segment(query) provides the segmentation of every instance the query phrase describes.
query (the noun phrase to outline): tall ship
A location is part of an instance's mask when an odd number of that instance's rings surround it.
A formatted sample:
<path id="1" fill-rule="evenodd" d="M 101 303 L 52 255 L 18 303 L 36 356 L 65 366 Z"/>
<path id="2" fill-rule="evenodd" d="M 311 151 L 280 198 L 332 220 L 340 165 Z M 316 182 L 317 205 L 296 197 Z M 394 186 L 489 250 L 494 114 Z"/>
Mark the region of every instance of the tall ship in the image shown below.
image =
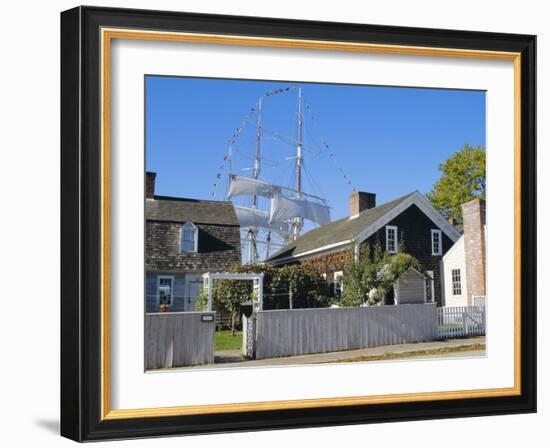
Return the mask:
<path id="1" fill-rule="evenodd" d="M 328 145 L 324 142 L 314 141 L 310 142 L 304 139 L 305 118 L 313 118 L 310 106 L 305 102 L 303 88 L 298 86 L 292 86 L 272 90 L 261 96 L 229 141 L 228 153 L 224 158 L 227 162 L 227 199 L 232 200 L 241 228 L 241 235 L 243 262 L 254 264 L 265 260 L 271 254 L 309 229 L 330 222 L 330 207 L 326 199 L 315 190 L 315 177 L 309 172 L 305 154 L 320 155 L 324 150 L 328 151 Z M 292 95 L 296 102 L 293 135 L 286 135 L 266 125 L 266 110 L 272 98 L 281 94 Z M 290 175 L 287 183 L 279 182 L 283 177 L 280 171 L 286 171 Z M 246 130 L 250 139 L 240 139 Z"/>

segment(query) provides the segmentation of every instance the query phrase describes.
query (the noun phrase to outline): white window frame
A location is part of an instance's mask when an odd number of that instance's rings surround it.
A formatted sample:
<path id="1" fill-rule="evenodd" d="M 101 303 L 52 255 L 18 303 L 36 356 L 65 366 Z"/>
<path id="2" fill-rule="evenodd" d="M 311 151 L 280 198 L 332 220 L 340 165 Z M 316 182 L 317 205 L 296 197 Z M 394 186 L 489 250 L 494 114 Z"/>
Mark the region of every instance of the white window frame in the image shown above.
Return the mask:
<path id="1" fill-rule="evenodd" d="M 160 283 L 162 279 L 170 279 L 171 281 L 171 291 L 170 302 L 167 306 L 173 306 L 174 302 L 175 279 L 175 276 L 171 275 L 157 275 L 156 290 L 156 297 L 157 305 L 161 306 L 160 305 Z"/>
<path id="2" fill-rule="evenodd" d="M 432 256 L 441 256 L 442 254 L 442 231 L 438 229 L 431 229 L 431 240 L 432 252 Z M 435 244 L 434 235 L 438 234 L 438 251 L 434 250 L 434 242 Z"/>
<path id="3" fill-rule="evenodd" d="M 187 222 L 181 226 L 180 231 L 180 253 L 187 253 L 198 252 L 198 228 L 191 222 Z M 184 250 L 183 246 L 184 240 L 183 238 L 186 230 L 187 231 L 191 229 L 194 233 L 194 237 L 193 239 L 194 245 L 193 250 Z"/>
<path id="4" fill-rule="evenodd" d="M 343 276 L 343 271 L 335 271 L 333 275 L 333 281 L 334 279 L 333 286 L 333 293 L 335 297 L 342 297 L 343 291 L 344 291 Z M 340 290 L 340 294 L 339 296 L 336 294 L 337 290 L 337 283 L 339 286 Z M 337 281 L 337 279 L 338 278 L 341 280 Z"/>
<path id="5" fill-rule="evenodd" d="M 386 239 L 386 251 L 391 254 L 396 254 L 398 251 L 398 243 L 399 245 L 398 238 L 398 228 L 397 226 L 393 226 L 387 225 L 386 227 L 385 225 Z M 389 235 L 390 229 L 394 231 L 395 238 L 394 245 L 394 250 L 390 250 L 389 245 Z"/>
<path id="6" fill-rule="evenodd" d="M 462 283 L 462 270 L 459 268 L 455 268 L 451 269 L 451 291 L 453 296 L 462 296 L 462 290 L 463 292 Z M 454 276 L 455 271 L 458 271 L 458 288 L 460 291 L 460 293 L 455 293 L 455 274 Z"/>

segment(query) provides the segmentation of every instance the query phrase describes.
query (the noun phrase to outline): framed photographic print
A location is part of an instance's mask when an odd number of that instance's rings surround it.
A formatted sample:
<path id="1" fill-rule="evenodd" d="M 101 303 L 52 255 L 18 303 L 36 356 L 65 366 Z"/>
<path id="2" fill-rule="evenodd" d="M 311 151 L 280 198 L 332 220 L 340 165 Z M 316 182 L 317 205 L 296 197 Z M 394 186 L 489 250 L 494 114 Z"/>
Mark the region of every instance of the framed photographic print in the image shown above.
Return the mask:
<path id="1" fill-rule="evenodd" d="M 535 36 L 104 8 L 80 7 L 61 13 L 62 323 L 61 434 L 77 441 L 536 412 L 536 283 Z"/>

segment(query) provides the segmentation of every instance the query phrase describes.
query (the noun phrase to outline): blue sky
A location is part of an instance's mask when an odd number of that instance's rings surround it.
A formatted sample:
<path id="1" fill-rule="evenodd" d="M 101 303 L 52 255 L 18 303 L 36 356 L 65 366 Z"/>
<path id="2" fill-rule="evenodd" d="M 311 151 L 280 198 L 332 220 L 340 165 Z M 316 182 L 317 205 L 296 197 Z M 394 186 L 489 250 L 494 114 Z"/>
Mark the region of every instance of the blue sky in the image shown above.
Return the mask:
<path id="1" fill-rule="evenodd" d="M 378 204 L 415 190 L 427 193 L 439 176 L 438 165 L 466 143 L 473 146 L 485 145 L 485 92 L 453 90 L 295 83 L 274 81 L 250 81 L 148 76 L 146 81 L 146 169 L 157 172 L 156 193 L 162 195 L 223 200 L 226 192 L 228 164 L 224 159 L 228 151 L 228 141 L 261 96 L 270 90 L 296 86 L 302 87 L 306 109 L 304 114 L 305 174 L 304 188 L 307 192 L 325 197 L 330 203 L 332 220 L 348 214 L 348 197 L 353 188 L 376 193 Z M 296 138 L 297 89 L 292 89 L 263 99 L 263 118 L 266 131 L 262 153 L 264 157 L 261 178 L 289 186 L 294 184 L 293 172 L 295 148 L 290 144 Z M 255 127 L 250 124 L 245 126 L 234 144 L 233 169 L 234 174 L 249 175 L 255 146 Z M 257 116 L 255 111 L 250 117 L 255 125 Z"/>

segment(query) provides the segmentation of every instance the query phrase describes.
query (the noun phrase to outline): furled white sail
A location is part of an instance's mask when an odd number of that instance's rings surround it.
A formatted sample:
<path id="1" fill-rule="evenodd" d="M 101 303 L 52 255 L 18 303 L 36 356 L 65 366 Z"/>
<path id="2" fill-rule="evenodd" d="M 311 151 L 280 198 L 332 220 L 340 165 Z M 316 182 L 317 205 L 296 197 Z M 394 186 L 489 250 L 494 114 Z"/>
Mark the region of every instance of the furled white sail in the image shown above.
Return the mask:
<path id="1" fill-rule="evenodd" d="M 234 208 L 241 227 L 267 227 L 269 224 L 269 213 L 265 211 L 246 207 L 238 206 L 235 205 Z"/>
<path id="2" fill-rule="evenodd" d="M 278 194 L 275 194 L 272 199 L 271 210 L 269 222 L 283 222 L 297 217 L 301 217 L 322 225 L 330 222 L 330 214 L 329 207 L 324 204 L 303 199 L 293 198 L 288 198 Z"/>
<path id="3" fill-rule="evenodd" d="M 270 223 L 270 213 L 262 210 L 239 206 L 234 206 L 235 211 L 241 227 L 256 227 L 274 231 L 286 239 L 290 233 L 290 225 L 287 223 L 274 221 Z"/>
<path id="4" fill-rule="evenodd" d="M 228 198 L 244 195 L 253 195 L 266 197 L 270 198 L 278 191 L 278 187 L 269 183 L 257 179 L 235 175 L 231 175 L 228 194 Z"/>

